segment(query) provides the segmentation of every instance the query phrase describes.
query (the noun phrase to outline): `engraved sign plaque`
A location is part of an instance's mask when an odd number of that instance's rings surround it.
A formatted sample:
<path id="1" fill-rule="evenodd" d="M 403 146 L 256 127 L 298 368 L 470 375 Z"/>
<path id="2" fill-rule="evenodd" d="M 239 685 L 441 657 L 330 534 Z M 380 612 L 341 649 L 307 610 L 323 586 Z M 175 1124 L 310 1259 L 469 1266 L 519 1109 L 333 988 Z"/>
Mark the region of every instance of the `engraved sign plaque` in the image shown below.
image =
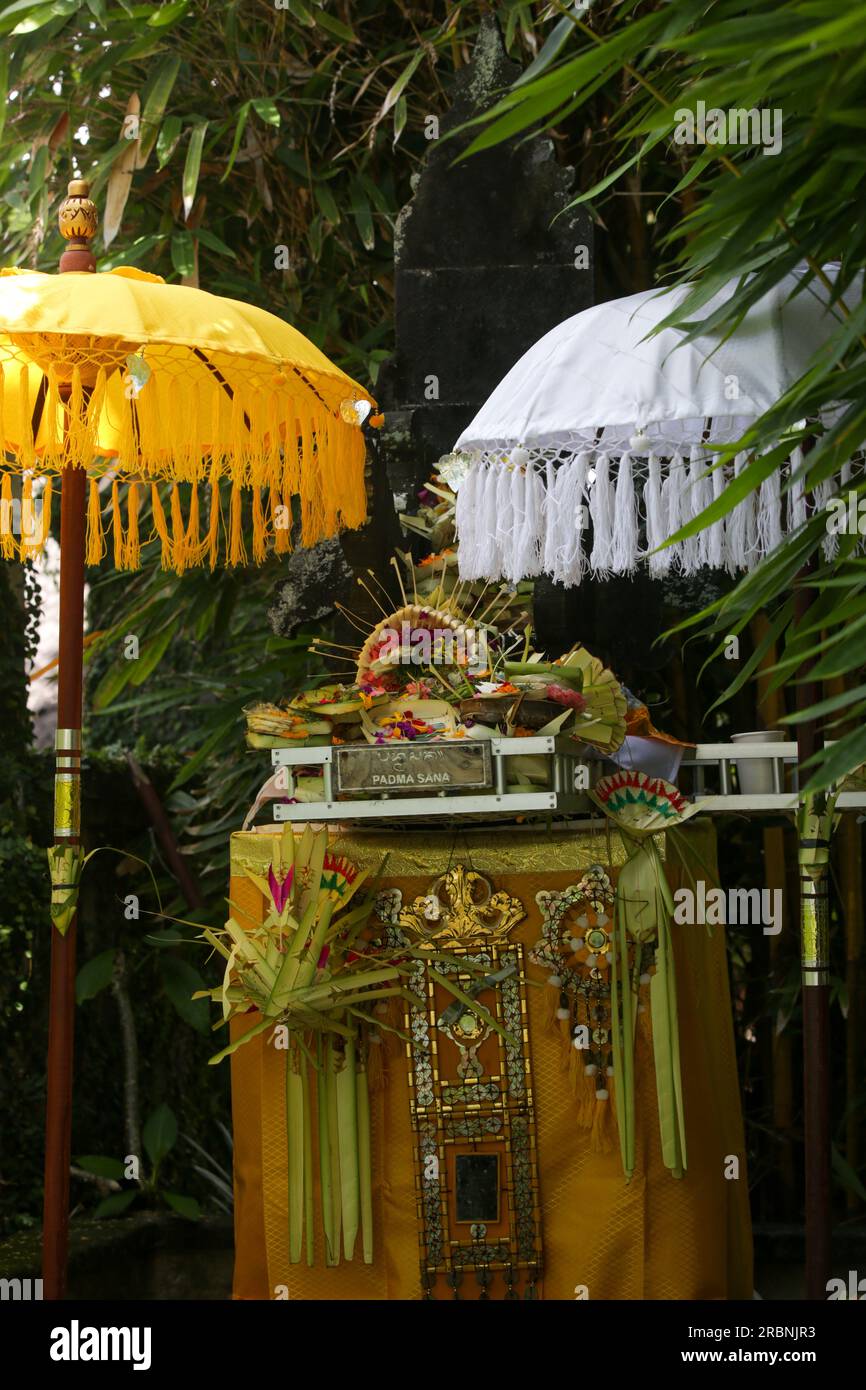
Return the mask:
<path id="1" fill-rule="evenodd" d="M 444 790 L 468 790 L 489 788 L 492 784 L 491 753 L 488 743 L 455 742 L 444 743 L 402 743 L 396 746 L 338 747 L 335 751 L 336 788 L 341 793 L 377 793 L 398 794 L 402 792 L 429 794 Z"/>

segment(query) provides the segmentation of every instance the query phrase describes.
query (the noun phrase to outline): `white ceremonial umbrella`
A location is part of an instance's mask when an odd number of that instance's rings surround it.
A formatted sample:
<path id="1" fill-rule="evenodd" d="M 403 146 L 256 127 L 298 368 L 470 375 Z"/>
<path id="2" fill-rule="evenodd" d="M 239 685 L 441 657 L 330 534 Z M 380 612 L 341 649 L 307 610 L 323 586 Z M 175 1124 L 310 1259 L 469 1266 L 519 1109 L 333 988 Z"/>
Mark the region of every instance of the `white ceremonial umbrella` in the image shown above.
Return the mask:
<path id="1" fill-rule="evenodd" d="M 801 377 L 838 322 L 826 289 L 803 270 L 794 271 L 750 309 L 727 340 L 711 333 L 685 342 L 686 332 L 668 327 L 648 336 L 684 300 L 689 288 L 645 292 L 592 307 L 561 323 L 529 349 L 499 384 L 457 441 L 449 476 L 458 485 L 457 526 L 461 578 L 517 581 L 544 573 L 571 587 L 590 575 L 629 574 L 646 558 L 651 573 L 693 573 L 702 566 L 749 571 L 807 518 L 807 499 L 797 478 L 783 497 L 783 485 L 802 462 L 799 450 L 725 518 L 694 537 L 662 550 L 656 549 L 715 499 L 748 459 L 744 452 L 729 466 L 712 469 L 716 451 L 734 442 Z M 820 508 L 839 488 L 832 477 L 816 489 L 813 505 Z M 706 304 L 707 317 L 738 290 L 734 282 Z M 824 271 L 832 281 L 837 268 L 829 265 Z"/>

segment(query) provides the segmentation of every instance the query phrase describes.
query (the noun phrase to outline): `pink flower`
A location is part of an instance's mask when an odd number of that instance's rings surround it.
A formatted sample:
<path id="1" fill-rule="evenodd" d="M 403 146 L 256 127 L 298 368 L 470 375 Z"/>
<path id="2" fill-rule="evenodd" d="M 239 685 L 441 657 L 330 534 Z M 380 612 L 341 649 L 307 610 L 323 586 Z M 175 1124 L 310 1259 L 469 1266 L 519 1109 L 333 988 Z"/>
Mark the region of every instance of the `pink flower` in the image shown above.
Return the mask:
<path id="1" fill-rule="evenodd" d="M 290 899 L 294 875 L 294 867 L 290 868 L 281 882 L 277 877 L 272 864 L 268 870 L 268 882 L 275 910 L 281 915 Z"/>
<path id="2" fill-rule="evenodd" d="M 547 699 L 581 712 L 586 708 L 586 700 L 581 693 L 552 683 L 546 689 L 546 695 Z"/>

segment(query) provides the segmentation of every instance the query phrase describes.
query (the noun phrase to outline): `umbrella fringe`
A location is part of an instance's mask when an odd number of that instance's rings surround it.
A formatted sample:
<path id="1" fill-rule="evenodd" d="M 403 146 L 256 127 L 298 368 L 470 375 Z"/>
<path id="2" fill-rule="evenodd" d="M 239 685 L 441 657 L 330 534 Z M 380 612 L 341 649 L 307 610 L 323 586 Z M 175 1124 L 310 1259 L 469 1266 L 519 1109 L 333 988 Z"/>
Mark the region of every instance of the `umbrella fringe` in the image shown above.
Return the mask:
<path id="1" fill-rule="evenodd" d="M 704 567 L 725 568 L 732 574 L 753 569 L 812 516 L 824 510 L 864 474 L 864 459 L 858 456 L 806 494 L 802 473 L 803 459 L 800 449 L 725 515 L 688 539 L 665 546 L 666 540 L 722 498 L 728 483 L 741 475 L 753 456 L 739 453 L 731 469 L 721 465 L 704 444 L 692 446 L 687 463 L 678 451 L 664 459 L 654 451 L 636 457 L 626 450 L 619 456 L 552 445 L 489 448 L 468 454 L 468 468 L 458 490 L 455 513 L 460 578 L 515 583 L 543 574 L 568 587 L 579 584 L 585 575 L 631 574 L 642 559 L 655 577 L 671 572 L 692 575 Z M 830 529 L 822 547 L 829 561 L 838 550 L 838 537 Z M 591 522 L 591 537 L 583 536 L 587 511 Z"/>
<path id="2" fill-rule="evenodd" d="M 361 428 L 343 418 L 333 382 L 319 389 L 298 373 L 274 378 L 277 385 L 296 387 L 291 396 L 264 380 L 235 382 L 210 363 L 211 374 L 184 382 L 171 372 L 141 378 L 142 367 L 93 366 L 85 363 L 51 364 L 43 373 L 14 357 L 0 364 L 0 433 L 5 445 L 4 475 L 55 476 L 67 467 L 99 464 L 98 475 L 108 474 L 119 489 L 111 494 L 112 554 L 116 568 L 130 568 L 140 562 L 140 542 L 132 545 L 123 534 L 121 485 L 211 482 L 211 494 L 223 478 L 231 483 L 226 555 L 229 564 L 245 564 L 250 541 L 244 537 L 241 489 L 252 489 L 252 560 L 263 564 L 269 552 L 291 553 L 293 499 L 298 498 L 300 542 L 307 547 L 363 524 L 367 516 L 366 445 Z M 224 547 L 219 541 L 219 507 L 212 507 L 206 538 L 201 537 L 195 499 L 184 523 L 178 494 L 172 492 L 169 527 L 164 526 L 164 501 L 154 500 L 154 529 L 163 546 L 162 567 L 180 572 L 203 562 L 215 564 Z M 25 557 L 39 550 L 32 528 L 19 540 L 17 518 L 9 514 L 0 528 L 0 552 L 7 558 Z M 94 501 L 90 503 L 88 564 L 105 553 L 105 539 Z M 540 485 L 533 499 L 540 506 L 544 492 Z M 10 507 L 19 505 L 6 483 Z"/>

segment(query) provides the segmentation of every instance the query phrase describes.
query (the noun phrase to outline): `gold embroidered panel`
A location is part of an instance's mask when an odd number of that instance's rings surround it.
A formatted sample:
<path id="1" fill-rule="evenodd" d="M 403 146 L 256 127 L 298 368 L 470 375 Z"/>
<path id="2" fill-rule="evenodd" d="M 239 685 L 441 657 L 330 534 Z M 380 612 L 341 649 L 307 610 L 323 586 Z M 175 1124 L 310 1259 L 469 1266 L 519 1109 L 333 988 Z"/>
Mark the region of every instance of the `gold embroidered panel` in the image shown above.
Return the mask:
<path id="1" fill-rule="evenodd" d="M 432 882 L 429 891 L 404 906 L 400 889 L 384 890 L 377 899 L 377 912 L 390 945 L 419 941 L 450 959 L 412 963 L 405 1016 L 415 1168 L 422 1293 L 424 1298 L 534 1298 L 541 1271 L 541 1232 L 536 1141 L 527 1022 L 524 946 L 508 939 L 511 929 L 527 915 L 520 900 L 495 887 L 483 875 L 458 863 Z"/>

